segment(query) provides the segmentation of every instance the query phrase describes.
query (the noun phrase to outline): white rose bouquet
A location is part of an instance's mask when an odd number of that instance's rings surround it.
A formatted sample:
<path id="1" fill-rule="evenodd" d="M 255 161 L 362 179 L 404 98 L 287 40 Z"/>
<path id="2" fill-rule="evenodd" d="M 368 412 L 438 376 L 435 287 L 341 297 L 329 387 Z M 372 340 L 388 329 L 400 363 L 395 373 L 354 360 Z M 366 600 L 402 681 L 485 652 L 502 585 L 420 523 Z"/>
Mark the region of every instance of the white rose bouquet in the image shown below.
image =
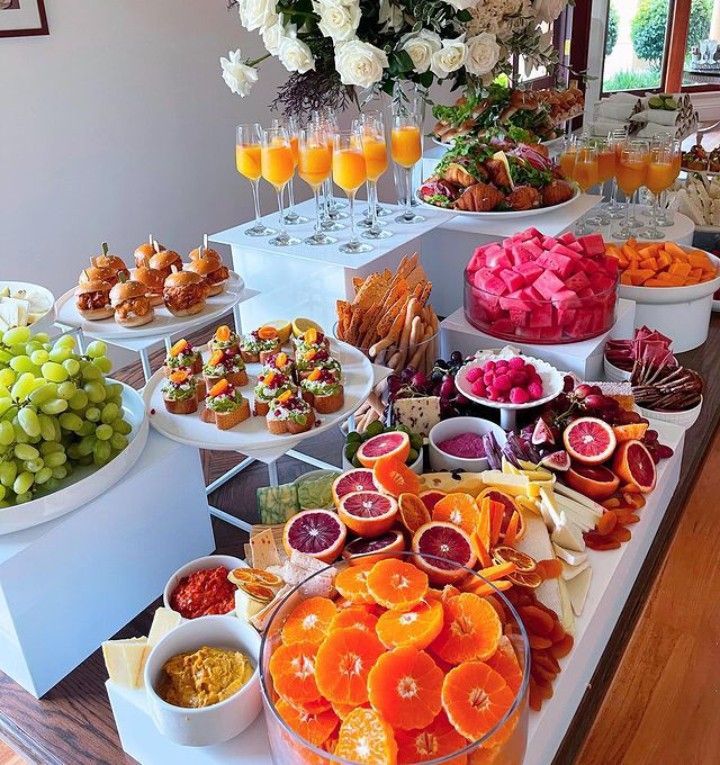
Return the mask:
<path id="1" fill-rule="evenodd" d="M 256 66 L 265 58 L 276 56 L 290 74 L 287 82 L 280 89 L 275 105 L 289 112 L 308 113 L 326 106 L 341 107 L 355 95 L 355 88 L 383 90 L 392 94 L 396 82 L 409 81 L 427 89 L 436 81 L 450 80 L 454 87 L 477 89 L 490 84 L 498 75 L 512 71 L 512 57 L 520 55 L 534 64 L 552 65 L 554 53 L 539 25 L 555 19 L 569 0 L 227 0 L 229 8 L 237 7 L 242 26 L 259 34 L 268 53 L 254 61 L 243 60 L 238 50 L 222 61 L 223 77 L 234 92 L 245 96 L 258 77 Z"/>

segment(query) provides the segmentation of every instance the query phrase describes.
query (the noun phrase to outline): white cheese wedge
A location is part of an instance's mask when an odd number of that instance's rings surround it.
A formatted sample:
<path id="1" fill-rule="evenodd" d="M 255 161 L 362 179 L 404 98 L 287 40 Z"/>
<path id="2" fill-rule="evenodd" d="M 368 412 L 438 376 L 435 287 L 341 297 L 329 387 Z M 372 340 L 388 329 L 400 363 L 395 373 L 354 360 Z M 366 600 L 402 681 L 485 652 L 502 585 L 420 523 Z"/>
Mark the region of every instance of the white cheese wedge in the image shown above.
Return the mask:
<path id="1" fill-rule="evenodd" d="M 519 475 L 505 474 L 498 470 L 487 470 L 481 474 L 483 482 L 489 486 L 493 486 L 504 491 L 512 496 L 526 495 L 530 495 L 531 482 L 523 475 Z"/>
<path id="2" fill-rule="evenodd" d="M 449 493 L 459 492 L 469 494 L 475 497 L 487 487 L 482 473 L 466 473 L 436 472 L 434 473 L 426 473 L 420 476 L 421 487 L 421 491 L 435 489 Z"/>
<path id="3" fill-rule="evenodd" d="M 566 549 L 553 541 L 553 547 L 558 558 L 572 566 L 577 566 L 586 561 L 588 558 L 587 552 L 578 552 Z"/>
<path id="4" fill-rule="evenodd" d="M 563 518 L 561 518 L 562 511 L 557 501 L 553 491 L 542 486 L 539 490 L 540 506 L 544 516 L 546 512 L 552 522 L 550 526 L 551 530 L 563 525 Z"/>
<path id="5" fill-rule="evenodd" d="M 578 552 L 584 552 L 586 548 L 584 540 L 581 532 L 577 526 L 571 522 L 567 522 L 553 531 L 551 537 L 552 541 L 564 548 Z"/>
<path id="6" fill-rule="evenodd" d="M 168 608 L 160 607 L 155 612 L 148 637 L 148 644 L 149 648 L 153 647 L 166 635 L 182 623 L 183 619 L 180 614 Z"/>
<path id="7" fill-rule="evenodd" d="M 569 581 L 577 576 L 590 566 L 587 560 L 577 565 L 571 565 L 564 561 L 562 561 L 563 570 L 561 576 L 564 581 Z"/>
<path id="8" fill-rule="evenodd" d="M 561 610 L 558 614 L 560 622 L 565 630 L 573 636 L 575 633 L 575 623 L 574 612 L 566 581 L 559 579 L 550 581 L 556 581 L 559 589 L 561 602 Z"/>
<path id="9" fill-rule="evenodd" d="M 580 493 L 563 484 L 558 483 L 555 488 L 556 492 L 583 505 L 589 509 L 592 513 L 598 517 L 602 516 L 604 512 L 604 508 L 600 504 Z"/>
<path id="10" fill-rule="evenodd" d="M 242 589 L 238 588 L 235 593 L 235 613 L 237 617 L 248 622 L 261 611 L 267 605 L 248 596 Z"/>
<path id="11" fill-rule="evenodd" d="M 567 582 L 566 587 L 571 603 L 573 612 L 576 616 L 580 616 L 583 612 L 590 586 L 592 575 L 592 569 L 588 566 L 577 576 Z"/>
<path id="12" fill-rule="evenodd" d="M 600 516 L 597 515 L 586 506 L 579 503 L 571 499 L 558 494 L 557 499 L 558 505 L 564 509 L 574 517 L 581 519 L 582 523 L 590 528 L 594 528 Z"/>
<path id="13" fill-rule="evenodd" d="M 102 650 L 110 680 L 119 685 L 130 688 L 140 688 L 143 684 L 143 671 L 148 645 L 148 638 L 143 637 L 130 639 L 106 641 L 102 643 Z"/>

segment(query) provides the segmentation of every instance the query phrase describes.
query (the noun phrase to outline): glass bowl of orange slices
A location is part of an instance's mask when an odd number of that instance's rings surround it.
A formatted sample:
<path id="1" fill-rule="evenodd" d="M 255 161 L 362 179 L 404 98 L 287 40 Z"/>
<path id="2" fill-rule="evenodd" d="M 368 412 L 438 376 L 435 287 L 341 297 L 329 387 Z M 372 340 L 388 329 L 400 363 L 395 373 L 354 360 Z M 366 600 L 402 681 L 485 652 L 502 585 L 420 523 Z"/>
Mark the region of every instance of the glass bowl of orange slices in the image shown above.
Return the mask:
<path id="1" fill-rule="evenodd" d="M 435 765 L 521 765 L 526 750 L 530 646 L 522 620 L 508 599 L 489 582 L 468 568 L 453 583 L 434 587 L 412 553 L 393 553 L 387 557 L 375 554 L 354 557 L 320 570 L 293 589 L 275 611 L 265 630 L 260 651 L 260 682 L 273 762 L 277 765 L 394 765 L 398 763 L 431 763 Z M 450 561 L 423 554 L 423 564 L 446 569 Z"/>

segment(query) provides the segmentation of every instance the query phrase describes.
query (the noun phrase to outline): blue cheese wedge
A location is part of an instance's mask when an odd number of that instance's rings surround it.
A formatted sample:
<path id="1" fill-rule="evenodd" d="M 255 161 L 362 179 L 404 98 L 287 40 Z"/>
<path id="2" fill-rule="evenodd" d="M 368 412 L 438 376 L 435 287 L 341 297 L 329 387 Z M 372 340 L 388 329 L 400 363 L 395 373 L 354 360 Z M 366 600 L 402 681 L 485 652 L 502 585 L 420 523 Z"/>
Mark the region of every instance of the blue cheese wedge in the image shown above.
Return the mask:
<path id="1" fill-rule="evenodd" d="M 398 399 L 393 404 L 393 412 L 396 424 L 404 425 L 412 432 L 426 437 L 433 426 L 440 422 L 440 398 L 436 396 L 426 396 L 428 397 Z"/>

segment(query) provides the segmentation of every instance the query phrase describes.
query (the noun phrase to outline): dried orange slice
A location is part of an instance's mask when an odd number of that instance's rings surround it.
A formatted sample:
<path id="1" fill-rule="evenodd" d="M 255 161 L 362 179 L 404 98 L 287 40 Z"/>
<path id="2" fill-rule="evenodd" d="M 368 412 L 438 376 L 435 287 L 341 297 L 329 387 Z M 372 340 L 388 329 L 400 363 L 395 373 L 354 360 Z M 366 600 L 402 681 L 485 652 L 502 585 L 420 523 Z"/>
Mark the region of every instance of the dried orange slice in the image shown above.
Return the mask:
<path id="1" fill-rule="evenodd" d="M 400 730 L 396 731 L 395 735 L 398 746 L 398 764 L 419 763 L 450 755 L 468 745 L 468 741 L 457 732 L 447 718 L 446 714 L 442 710 L 429 725 L 421 729 L 408 731 Z M 452 765 L 463 765 L 466 761 L 464 755 L 452 760 Z"/>
<path id="2" fill-rule="evenodd" d="M 368 574 L 374 563 L 367 563 L 350 566 L 345 568 L 337 574 L 334 584 L 337 590 L 343 598 L 353 603 L 366 604 L 375 603 L 368 590 L 367 583 Z"/>
<path id="3" fill-rule="evenodd" d="M 373 477 L 382 490 L 397 498 L 404 493 L 419 494 L 420 482 L 419 476 L 406 466 L 403 461 L 392 456 L 388 456 L 379 459 L 373 466 Z"/>
<path id="4" fill-rule="evenodd" d="M 273 340 L 279 337 L 277 330 L 271 326 L 266 325 L 259 328 L 257 332 L 259 339 L 264 340 Z"/>
<path id="5" fill-rule="evenodd" d="M 428 576 L 414 565 L 405 561 L 389 558 L 380 561 L 374 564 L 367 577 L 367 585 L 369 593 L 375 602 L 384 607 L 393 610 L 405 611 L 419 604 L 426 595 L 428 588 Z"/>
<path id="6" fill-rule="evenodd" d="M 470 740 L 477 740 L 490 731 L 502 718 L 513 704 L 515 695 L 501 675 L 486 664 L 480 661 L 470 661 L 452 669 L 444 679 L 442 690 L 442 704 L 450 722 L 459 733 Z"/>
<path id="7" fill-rule="evenodd" d="M 321 746 L 339 725 L 340 721 L 336 714 L 330 709 L 316 713 L 310 713 L 296 709 L 281 698 L 276 704 L 276 709 L 278 713 L 289 726 L 304 739 L 314 746 Z"/>
<path id="8" fill-rule="evenodd" d="M 343 721 L 340 727 L 338 742 L 334 751 L 335 756 L 360 765 L 394 765 L 397 761 L 397 746 L 391 726 L 373 709 L 359 708 L 351 712 Z"/>
<path id="9" fill-rule="evenodd" d="M 534 589 L 538 588 L 544 580 L 537 572 L 522 572 L 516 571 L 507 575 L 508 580 L 519 586 L 528 587 Z"/>
<path id="10" fill-rule="evenodd" d="M 355 628 L 345 628 L 331 632 L 319 647 L 315 663 L 315 676 L 319 692 L 332 703 L 361 705 L 368 700 L 367 687 L 367 677 L 370 670 L 384 650 L 376 636 L 364 630 Z"/>
<path id="11" fill-rule="evenodd" d="M 330 632 L 340 629 L 349 628 L 356 628 L 364 630 L 375 634 L 378 617 L 370 610 L 362 605 L 353 605 L 346 608 L 339 609 L 332 621 L 329 628 Z"/>
<path id="12" fill-rule="evenodd" d="M 302 706 L 308 702 L 317 701 L 321 695 L 315 680 L 315 663 L 318 646 L 313 643 L 295 643 L 291 645 L 279 645 L 273 653 L 269 663 L 269 669 L 276 692 L 293 706 Z"/>
<path id="13" fill-rule="evenodd" d="M 421 650 L 429 646 L 439 634 L 442 629 L 444 616 L 441 600 L 437 599 L 427 603 L 422 602 L 408 611 L 387 611 L 380 616 L 376 625 L 376 632 L 379 639 L 387 648 L 412 647 Z"/>
<path id="14" fill-rule="evenodd" d="M 368 692 L 370 703 L 394 729 L 408 729 L 424 727 L 432 722 L 441 709 L 441 691 L 443 683 L 443 673 L 427 652 L 410 647 L 400 647 L 387 652 L 380 656 L 368 675 Z"/>
<path id="15" fill-rule="evenodd" d="M 489 666 L 501 675 L 505 680 L 513 693 L 517 693 L 522 683 L 522 670 L 514 648 L 508 636 L 502 635 L 496 651 L 486 662 Z"/>
<path id="16" fill-rule="evenodd" d="M 492 552 L 493 558 L 497 564 L 508 562 L 514 563 L 517 571 L 523 573 L 528 573 L 534 571 L 537 565 L 535 559 L 525 553 L 508 546 L 496 546 Z"/>
<path id="17" fill-rule="evenodd" d="M 425 524 L 431 520 L 430 513 L 421 498 L 416 495 L 408 493 L 401 493 L 398 499 L 399 512 L 401 521 L 404 527 L 412 534 Z"/>
<path id="18" fill-rule="evenodd" d="M 455 492 L 447 495 L 435 504 L 432 513 L 432 520 L 448 522 L 463 529 L 468 535 L 472 535 L 476 530 L 478 519 L 478 510 L 474 498 L 467 493 Z"/>
<path id="19" fill-rule="evenodd" d="M 264 603 L 270 603 L 274 598 L 276 593 L 272 588 L 262 584 L 250 582 L 239 585 L 240 588 L 249 596 L 255 600 Z"/>
<path id="20" fill-rule="evenodd" d="M 278 587 L 283 584 L 283 580 L 278 576 L 263 569 L 240 567 L 229 572 L 228 577 L 229 581 L 238 586 L 242 584 L 262 584 L 271 587 Z"/>
<path id="21" fill-rule="evenodd" d="M 292 610 L 283 626 L 281 635 L 283 643 L 287 645 L 300 642 L 319 644 L 325 639 L 329 627 L 337 611 L 335 603 L 327 597 L 315 596 L 302 601 Z"/>
<path id="22" fill-rule="evenodd" d="M 443 629 L 430 647 L 430 650 L 451 664 L 475 660 L 483 660 L 493 655 L 497 649 L 502 632 L 502 625 L 495 609 L 483 598 L 472 593 L 463 593 L 443 601 L 444 619 Z"/>

